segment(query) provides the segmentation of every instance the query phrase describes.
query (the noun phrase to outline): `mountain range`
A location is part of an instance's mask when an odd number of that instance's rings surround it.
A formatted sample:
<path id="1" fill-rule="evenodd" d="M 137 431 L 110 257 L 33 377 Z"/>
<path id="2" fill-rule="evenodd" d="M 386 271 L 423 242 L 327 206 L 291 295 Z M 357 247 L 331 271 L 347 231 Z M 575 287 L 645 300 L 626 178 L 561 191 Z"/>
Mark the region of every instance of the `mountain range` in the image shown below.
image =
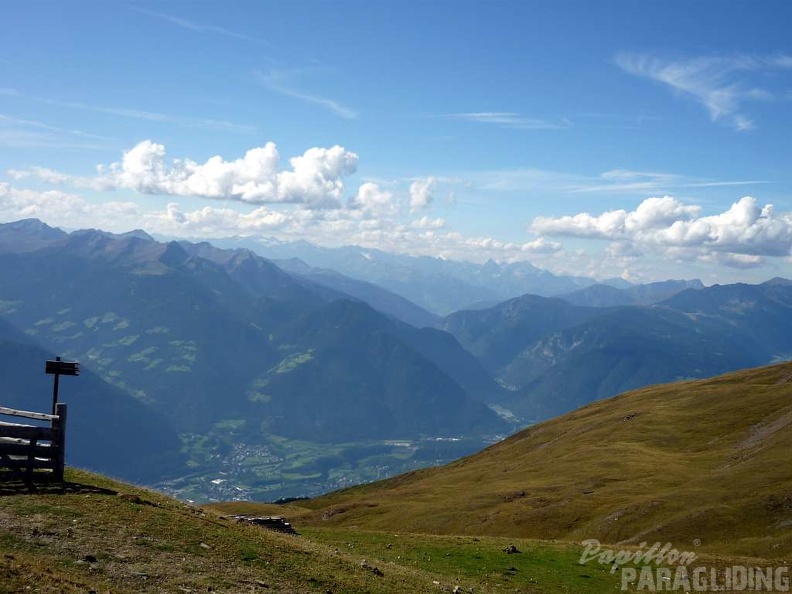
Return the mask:
<path id="1" fill-rule="evenodd" d="M 412 439 L 461 436 L 488 441 L 513 429 L 484 403 L 488 393 L 504 391 L 452 336 L 435 328 L 418 329 L 374 309 L 358 299 L 288 273 L 247 250 L 220 250 L 207 244 L 160 243 L 140 231 L 117 235 L 91 229 L 66 233 L 32 220 L 0 226 L 0 270 L 7 280 L 0 289 L 0 315 L 21 334 L 53 353 L 78 361 L 157 417 L 165 419 L 173 437 L 209 445 L 209 456 L 254 445 L 265 446 L 273 437 L 333 444 L 365 440 Z M 244 459 L 266 458 L 268 454 L 260 449 Z"/>
<path id="2" fill-rule="evenodd" d="M 282 242 L 274 240 L 240 239 L 214 240 L 215 245 L 226 247 L 245 247 L 265 257 L 279 262 L 297 258 L 311 267 L 332 271 L 357 280 L 372 283 L 399 295 L 436 315 L 445 315 L 461 309 L 485 307 L 527 293 L 548 296 L 564 294 L 595 284 L 594 280 L 586 277 L 560 276 L 538 268 L 527 262 L 500 263 L 490 260 L 483 264 L 423 256 L 417 257 L 391 253 L 375 249 L 350 246 L 331 248 L 317 246 L 306 241 Z"/>
<path id="3" fill-rule="evenodd" d="M 572 410 L 593 400 L 615 395 L 626 390 L 678 379 L 704 377 L 792 357 L 792 286 L 780 278 L 759 285 L 740 284 L 686 289 L 654 305 L 597 307 L 574 305 L 563 299 L 526 295 L 484 310 L 457 312 L 445 318 L 442 327 L 455 336 L 500 381 L 511 388 L 510 396 L 496 402 L 524 419 L 540 420 Z"/>
<path id="4" fill-rule="evenodd" d="M 52 354 L 79 361 L 92 376 L 98 400 L 125 402 L 132 434 L 153 418 L 150 444 L 163 446 L 167 465 L 151 464 L 147 480 L 178 478 L 164 487 L 186 498 L 243 496 L 258 498 L 312 494 L 469 454 L 527 424 L 567 412 L 595 400 L 654 383 L 706 376 L 789 358 L 792 354 L 792 283 L 778 278 L 760 285 L 702 286 L 699 281 L 670 281 L 639 286 L 616 282 L 568 290 L 586 281 L 554 277 L 562 297 L 526 294 L 486 307 L 458 311 L 442 317 L 384 286 L 293 259 L 273 262 L 245 248 L 221 249 L 207 242 L 158 241 L 140 230 L 118 235 L 93 229 L 66 233 L 33 219 L 0 225 L 0 271 L 7 280 L 0 288 L 0 337 L 31 357 L 27 366 L 0 359 L 0 373 L 10 377 L 33 372 Z M 479 265 L 367 252 L 368 258 L 357 255 L 383 274 L 388 268 L 419 286 L 432 282 L 447 293 L 500 275 L 489 297 L 515 285 L 519 270 L 531 272 L 523 279 L 552 278 L 528 265 Z M 41 409 L 37 393 L 9 395 L 15 407 Z M 306 252 L 354 258 L 353 249 L 331 250 L 302 246 Z M 78 448 L 75 463 L 108 471 Z M 138 479 L 142 471 L 133 465 L 118 470 L 119 476 Z M 482 295 L 467 292 L 471 301 Z"/>
<path id="5" fill-rule="evenodd" d="M 698 279 L 691 280 L 672 280 L 620 287 L 612 285 L 599 283 L 561 296 L 565 301 L 575 305 L 601 307 L 624 305 L 651 305 L 665 300 L 686 289 L 703 289 L 705 285 Z"/>

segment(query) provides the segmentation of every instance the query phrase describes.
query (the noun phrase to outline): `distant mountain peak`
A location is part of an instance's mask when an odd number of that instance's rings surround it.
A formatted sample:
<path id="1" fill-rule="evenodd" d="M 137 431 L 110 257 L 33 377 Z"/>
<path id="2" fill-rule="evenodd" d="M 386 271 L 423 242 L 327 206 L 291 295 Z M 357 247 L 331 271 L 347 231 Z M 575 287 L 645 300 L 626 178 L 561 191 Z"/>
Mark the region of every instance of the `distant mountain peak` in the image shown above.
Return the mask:
<path id="1" fill-rule="evenodd" d="M 46 243 L 60 240 L 68 235 L 61 229 L 52 227 L 38 219 L 34 218 L 29 218 L 0 225 L 0 244 L 9 244 L 9 247 L 18 247 L 23 250 L 27 248 L 34 248 L 43 247 Z"/>
<path id="2" fill-rule="evenodd" d="M 68 235 L 67 243 L 70 247 L 96 250 L 105 246 L 114 239 L 105 232 L 94 229 L 86 229 L 74 231 Z"/>
<path id="3" fill-rule="evenodd" d="M 761 284 L 767 286 L 788 286 L 792 285 L 792 280 L 781 277 L 775 277 Z"/>
<path id="4" fill-rule="evenodd" d="M 141 239 L 147 241 L 156 241 L 153 237 L 146 232 L 140 229 L 136 229 L 131 231 L 123 233 L 117 235 L 117 237 L 122 238 L 128 238 L 126 237 Z"/>
<path id="5" fill-rule="evenodd" d="M 28 218 L 3 224 L 0 227 L 11 229 L 28 231 L 33 232 L 38 232 L 43 231 L 50 232 L 54 232 L 60 235 L 66 233 L 59 229 L 51 227 L 39 219 L 35 218 Z"/>

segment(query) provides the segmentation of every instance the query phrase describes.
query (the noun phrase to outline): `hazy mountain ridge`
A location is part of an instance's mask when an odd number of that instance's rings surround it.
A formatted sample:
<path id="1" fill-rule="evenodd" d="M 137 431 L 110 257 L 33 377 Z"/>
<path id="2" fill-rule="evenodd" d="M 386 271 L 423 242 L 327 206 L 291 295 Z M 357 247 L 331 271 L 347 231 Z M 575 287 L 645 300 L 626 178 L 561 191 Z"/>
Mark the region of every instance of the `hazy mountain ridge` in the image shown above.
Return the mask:
<path id="1" fill-rule="evenodd" d="M 239 239 L 235 240 L 217 240 L 214 244 L 229 247 L 246 247 L 268 258 L 279 260 L 298 258 L 313 267 L 332 270 L 354 279 L 370 282 L 389 290 L 434 313 L 444 315 L 483 302 L 498 302 L 528 293 L 549 296 L 567 293 L 595 283 L 593 279 L 569 276 L 558 276 L 534 266 L 528 262 L 498 263 L 491 260 L 483 264 L 422 256 L 410 256 L 385 252 L 377 249 L 352 246 L 326 248 L 303 241 L 287 242 Z"/>
<path id="2" fill-rule="evenodd" d="M 492 372 L 496 372 L 513 360 L 521 351 L 523 346 L 541 338 L 547 334 L 564 329 L 601 314 L 602 310 L 574 306 L 559 298 L 549 298 L 533 295 L 524 295 L 483 310 L 472 310 L 455 312 L 444 319 L 442 328 L 452 334 L 469 350 L 481 359 L 482 363 Z"/>
<path id="3" fill-rule="evenodd" d="M 574 305 L 600 307 L 605 307 L 625 305 L 651 305 L 665 300 L 687 289 L 703 289 L 705 285 L 698 279 L 691 280 L 671 280 L 634 285 L 626 287 L 617 287 L 607 284 L 596 284 L 559 297 Z"/>
<path id="4" fill-rule="evenodd" d="M 456 336 L 463 345 L 480 358 L 490 372 L 517 390 L 499 403 L 524 418 L 538 420 L 569 411 L 595 399 L 614 395 L 626 390 L 681 378 L 705 377 L 728 371 L 790 358 L 792 354 L 792 286 L 776 280 L 762 285 L 729 285 L 686 289 L 654 306 L 590 307 L 576 306 L 561 300 L 527 296 L 512 300 L 486 310 L 458 312 L 446 318 L 443 327 Z"/>
<path id="5" fill-rule="evenodd" d="M 405 298 L 374 283 L 353 279 L 332 270 L 315 268 L 296 258 L 285 260 L 275 260 L 274 263 L 284 270 L 297 277 L 359 299 L 367 303 L 378 310 L 415 327 L 425 327 L 436 326 L 441 318 Z"/>

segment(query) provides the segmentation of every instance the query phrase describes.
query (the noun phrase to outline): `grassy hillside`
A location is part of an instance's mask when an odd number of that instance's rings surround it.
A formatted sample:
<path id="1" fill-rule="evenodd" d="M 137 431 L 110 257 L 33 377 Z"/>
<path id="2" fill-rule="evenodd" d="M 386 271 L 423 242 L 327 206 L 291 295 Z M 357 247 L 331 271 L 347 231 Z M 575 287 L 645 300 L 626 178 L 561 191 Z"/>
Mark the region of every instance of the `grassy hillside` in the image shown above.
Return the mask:
<path id="1" fill-rule="evenodd" d="M 579 541 L 592 538 L 611 543 L 671 542 L 682 550 L 700 542 L 700 551 L 779 558 L 792 552 L 792 362 L 702 380 L 655 386 L 594 403 L 564 416 L 527 429 L 479 453 L 443 467 L 419 471 L 387 480 L 334 493 L 303 503 L 307 509 L 297 523 L 302 526 L 344 527 L 440 534 L 490 535 Z"/>
<path id="2" fill-rule="evenodd" d="M 598 564 L 579 565 L 580 546 L 486 537 L 439 537 L 339 530 L 309 530 L 301 536 L 280 534 L 254 526 L 239 524 L 219 511 L 191 507 L 165 497 L 84 472 L 68 470 L 66 487 L 43 488 L 31 495 L 20 485 L 0 482 L 0 594 L 31 592 L 71 594 L 102 593 L 228 593 L 266 592 L 356 594 L 463 592 L 511 593 L 518 590 L 539 593 L 566 592 L 596 593 L 615 588 L 620 578 Z M 507 554 L 503 548 L 514 543 L 523 554 Z"/>

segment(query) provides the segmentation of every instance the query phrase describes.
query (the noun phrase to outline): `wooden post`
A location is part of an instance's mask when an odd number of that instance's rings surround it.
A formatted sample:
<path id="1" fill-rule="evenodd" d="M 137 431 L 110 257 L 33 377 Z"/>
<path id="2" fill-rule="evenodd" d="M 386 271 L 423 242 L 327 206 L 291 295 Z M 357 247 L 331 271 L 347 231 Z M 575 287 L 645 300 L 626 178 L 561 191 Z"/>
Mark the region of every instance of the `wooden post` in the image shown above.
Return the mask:
<path id="1" fill-rule="evenodd" d="M 58 400 L 59 382 L 59 373 L 57 370 L 54 374 L 53 399 L 52 404 L 52 414 L 57 415 L 56 408 Z M 56 357 L 56 362 L 61 362 L 61 356 Z"/>
<path id="2" fill-rule="evenodd" d="M 52 420 L 52 428 L 55 433 L 54 436 L 58 443 L 53 442 L 52 445 L 55 450 L 55 457 L 53 471 L 53 480 L 62 482 L 64 478 L 65 456 L 66 423 L 67 417 L 67 407 L 65 403 L 57 403 L 56 408 L 57 418 Z"/>
<path id="3" fill-rule="evenodd" d="M 29 443 L 29 450 L 26 464 L 27 464 L 26 474 L 27 473 L 28 480 L 32 482 L 36 455 L 36 448 L 38 441 L 36 438 L 32 438 Z"/>

